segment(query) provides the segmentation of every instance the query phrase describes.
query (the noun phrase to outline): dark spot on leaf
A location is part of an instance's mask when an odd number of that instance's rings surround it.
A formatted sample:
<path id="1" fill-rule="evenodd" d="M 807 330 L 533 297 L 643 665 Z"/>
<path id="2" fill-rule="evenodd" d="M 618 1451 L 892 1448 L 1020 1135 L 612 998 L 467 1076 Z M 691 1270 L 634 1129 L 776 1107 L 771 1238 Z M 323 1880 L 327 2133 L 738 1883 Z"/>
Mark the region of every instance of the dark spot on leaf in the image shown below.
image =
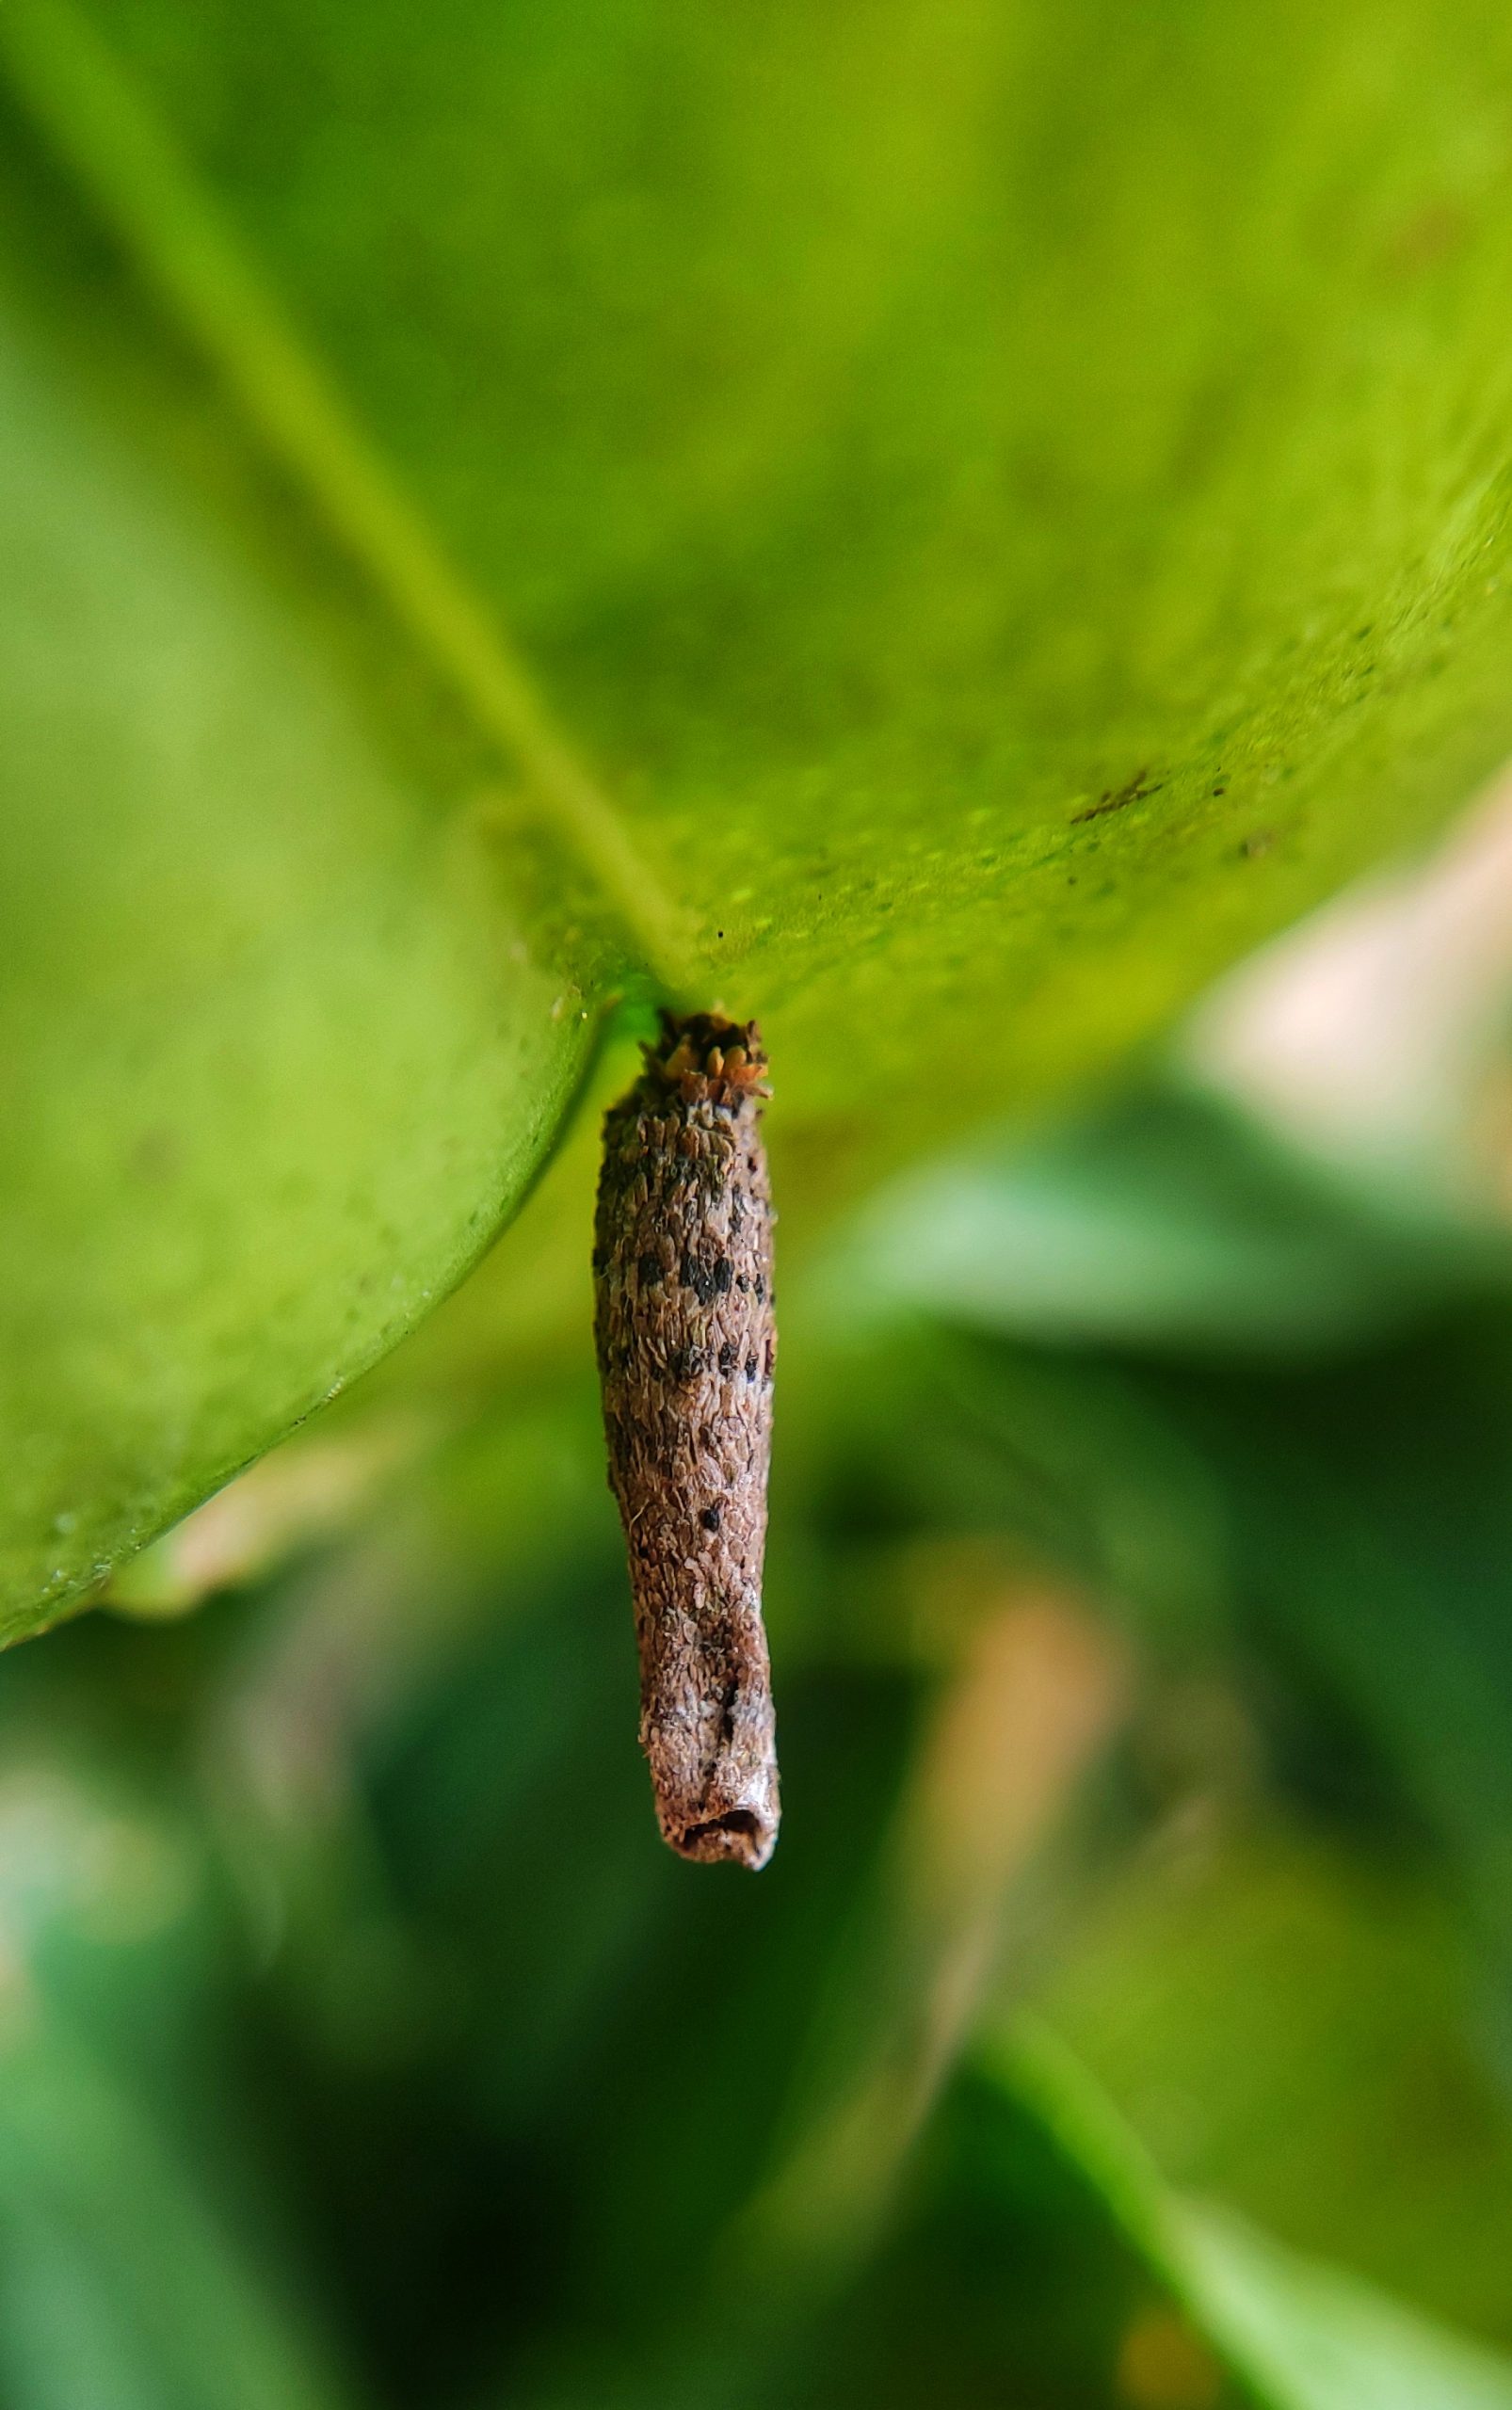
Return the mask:
<path id="1" fill-rule="evenodd" d="M 1118 791 L 1105 791 L 1096 803 L 1072 815 L 1070 825 L 1077 826 L 1122 810 L 1134 803 L 1160 790 L 1164 781 L 1148 782 L 1149 769 L 1140 769 Z"/>
<path id="2" fill-rule="evenodd" d="M 1440 265 L 1461 247 L 1471 225 L 1465 212 L 1453 201 L 1432 200 L 1420 208 L 1397 227 L 1387 250 L 1385 263 L 1390 273 L 1403 280 L 1411 279 Z"/>
<path id="3" fill-rule="evenodd" d="M 135 1177 L 146 1182 L 157 1182 L 169 1179 L 177 1167 L 180 1152 L 179 1145 L 173 1131 L 164 1127 L 153 1127 L 142 1133 L 132 1151 L 130 1168 Z"/>

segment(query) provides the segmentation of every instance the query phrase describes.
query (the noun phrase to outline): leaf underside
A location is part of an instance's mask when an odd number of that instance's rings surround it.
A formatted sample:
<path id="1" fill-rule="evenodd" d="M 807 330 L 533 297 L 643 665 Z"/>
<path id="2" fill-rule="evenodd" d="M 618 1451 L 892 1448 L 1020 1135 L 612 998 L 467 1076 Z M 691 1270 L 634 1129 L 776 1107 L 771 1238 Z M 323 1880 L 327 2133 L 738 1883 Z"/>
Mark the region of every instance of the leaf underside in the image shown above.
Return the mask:
<path id="1" fill-rule="evenodd" d="M 629 985 L 762 1015 L 779 1074 L 774 1147 L 788 1240 L 933 1140 L 1094 1076 L 1166 1020 L 1212 972 L 1365 863 L 1434 827 L 1512 743 L 1506 538 L 1512 134 L 1503 98 L 1512 29 L 1489 8 L 1409 1 L 1141 15 L 1099 5 L 703 11 L 665 0 L 429 8 L 14 0 L 0 33 L 6 122 L 0 350 L 0 977 L 12 1096 L 4 1179 L 2 1630 L 36 1629 L 383 1351 L 463 1274 L 518 1201 L 567 1117 L 598 1013 Z"/>

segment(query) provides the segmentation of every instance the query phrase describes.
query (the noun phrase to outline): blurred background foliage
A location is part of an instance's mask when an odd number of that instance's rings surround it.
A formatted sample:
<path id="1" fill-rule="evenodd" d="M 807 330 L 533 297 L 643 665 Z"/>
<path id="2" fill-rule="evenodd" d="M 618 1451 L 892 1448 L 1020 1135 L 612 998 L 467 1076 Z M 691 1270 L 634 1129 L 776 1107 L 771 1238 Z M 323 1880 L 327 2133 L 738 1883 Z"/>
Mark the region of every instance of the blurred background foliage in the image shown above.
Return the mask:
<path id="1" fill-rule="evenodd" d="M 0 2397 L 23 2409 L 104 2404 L 1022 2404 L 1026 2410 L 1490 2410 L 1512 2402 L 1512 1259 L 1501 1118 L 1512 942 L 1472 949 L 1466 913 L 1495 920 L 1507 809 L 1496 799 L 1438 863 L 1353 899 L 1236 976 L 1169 1051 L 1060 1127 L 916 1167 L 783 1272 L 783 1363 L 769 1591 L 788 1817 L 774 1867 L 751 1885 L 684 1868 L 658 1847 L 634 1734 L 634 1662 L 619 1542 L 604 1482 L 583 1291 L 592 1115 L 475 1279 L 333 1411 L 125 1568 L 108 1604 L 7 1661 L 0 1807 Z M 1402 1049 L 1380 998 L 1437 1014 L 1437 1048 Z M 594 1074 L 611 1094 L 631 1057 L 625 1030 Z M 1456 1096 L 1453 1144 L 1426 1126 Z"/>

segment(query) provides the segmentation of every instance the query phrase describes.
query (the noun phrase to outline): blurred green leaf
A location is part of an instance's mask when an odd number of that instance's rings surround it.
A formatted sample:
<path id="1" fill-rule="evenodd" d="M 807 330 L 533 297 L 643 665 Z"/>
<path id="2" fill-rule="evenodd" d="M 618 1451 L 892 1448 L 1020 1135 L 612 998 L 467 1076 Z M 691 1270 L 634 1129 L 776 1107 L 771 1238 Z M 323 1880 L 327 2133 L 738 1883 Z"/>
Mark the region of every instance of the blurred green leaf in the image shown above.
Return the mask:
<path id="1" fill-rule="evenodd" d="M 1350 1783 L 1359 1773 L 1443 1852 L 1479 1931 L 1488 1988 L 1488 2017 L 1502 2069 L 1512 2065 L 1512 1656 L 1508 1643 L 1508 1565 L 1512 1558 L 1512 1326 L 1504 1302 L 1483 1299 L 1348 1358 L 1288 1368 L 1101 1358 L 1077 1363 L 1028 1357 L 979 1340 L 936 1338 L 918 1357 L 939 1413 L 925 1445 L 909 1449 L 915 1477 L 947 1475 L 960 1495 L 974 1477 L 977 1516 L 1015 1522 L 1051 1554 L 1111 1584 L 1152 1633 L 1222 1635 L 1247 1651 L 1261 1705 L 1275 1711 L 1271 1743 L 1301 1794 L 1327 1810 L 1350 1813 Z"/>
<path id="2" fill-rule="evenodd" d="M 77 2047 L 55 2015 L 21 2043 L 9 2037 L 4 2055 L 5 2104 L 0 2113 L 0 2232 L 6 2250 L 0 2287 L 0 2358 L 14 2410 L 69 2410 L 85 2402 L 139 2410 L 347 2410 L 360 2397 L 333 2371 L 328 2353 L 278 2296 L 239 2237 L 221 2228 L 188 2175 L 110 2070 Z"/>
<path id="3" fill-rule="evenodd" d="M 1145 1736 L 1145 1752 L 1188 1750 L 1185 1782 L 1149 1845 L 1086 1911 L 1035 1994 L 1045 2017 L 1095 2076 L 1173 2183 L 1223 2200 L 1306 2254 L 1342 2259 L 1386 2290 L 1405 2294 L 1440 2317 L 1508 2341 L 1505 2264 L 1512 2239 L 1512 2117 L 1476 2033 L 1474 1953 L 1462 1921 L 1400 1839 L 1394 1853 L 1306 1831 L 1255 1830 L 1259 1737 L 1230 1706 L 1190 1685 L 1173 1695 Z"/>
<path id="4" fill-rule="evenodd" d="M 1503 1236 L 1424 1209 L 1420 1216 L 1294 1154 L 1231 1106 L 1170 1082 L 1149 1081 L 1037 1140 L 1006 1137 L 900 1176 L 871 1203 L 834 1251 L 830 1279 L 837 1309 L 908 1308 L 1039 1340 L 1288 1357 L 1337 1353 L 1478 1283 L 1505 1282 L 1510 1258 Z"/>
<path id="5" fill-rule="evenodd" d="M 1503 2071 L 1512 2063 L 1512 1657 L 1508 1645 L 1508 1565 L 1512 1558 L 1512 1328 L 1505 1307 L 1482 1304 L 1448 1317 L 1411 1339 L 1306 1374 L 1253 1377 L 1145 1368 L 1134 1375 L 1144 1404 L 1178 1441 L 1203 1449 L 1228 1532 L 1229 1593 L 1244 1627 L 1280 1672 L 1365 1733 L 1400 1795 L 1449 1854 L 1487 1949 L 1490 2016 Z M 1326 1747 L 1311 1778 L 1324 1797 L 1330 1780 Z"/>
<path id="6" fill-rule="evenodd" d="M 1043 2119 L 1066 2152 L 1099 2191 L 1125 2235 L 1264 2410 L 1504 2410 L 1512 2401 L 1512 2365 L 1415 2315 L 1365 2284 L 1290 2253 L 1239 2221 L 1174 2194 L 1078 2060 L 1045 2028 L 1026 2023 L 992 2059 L 1002 2080 Z"/>
<path id="7" fill-rule="evenodd" d="M 138 2410 L 342 2410 L 357 2400 L 298 2259 L 297 2223 L 267 2184 L 255 2119 L 234 2083 L 224 2019 L 236 1945 L 210 1856 L 180 1781 L 124 1744 L 127 1725 L 149 1723 L 160 1760 L 184 1705 L 136 1696 L 120 1719 L 90 1710 L 64 1664 L 61 1688 L 6 1704 L 8 1746 L 0 1794 L 0 2391 L 9 2410 L 73 2410 L 82 2403 Z"/>

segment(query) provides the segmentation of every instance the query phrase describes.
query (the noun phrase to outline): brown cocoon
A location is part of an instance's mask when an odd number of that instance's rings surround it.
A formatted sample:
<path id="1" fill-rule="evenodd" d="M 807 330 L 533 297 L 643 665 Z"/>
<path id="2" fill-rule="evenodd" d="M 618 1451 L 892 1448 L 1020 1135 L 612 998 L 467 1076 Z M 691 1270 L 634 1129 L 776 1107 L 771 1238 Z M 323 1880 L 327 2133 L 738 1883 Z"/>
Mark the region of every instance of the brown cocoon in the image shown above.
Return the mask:
<path id="1" fill-rule="evenodd" d="M 596 1330 L 612 1485 L 626 1531 L 640 1661 L 641 1730 L 664 1839 L 684 1856 L 762 1867 L 775 1847 L 780 1811 L 769 1665 L 761 1599 L 775 1351 L 770 1190 L 759 1126 L 766 1067 L 756 1024 L 663 1015 L 663 1034 L 634 1087 L 606 1116 L 595 1232 Z"/>

